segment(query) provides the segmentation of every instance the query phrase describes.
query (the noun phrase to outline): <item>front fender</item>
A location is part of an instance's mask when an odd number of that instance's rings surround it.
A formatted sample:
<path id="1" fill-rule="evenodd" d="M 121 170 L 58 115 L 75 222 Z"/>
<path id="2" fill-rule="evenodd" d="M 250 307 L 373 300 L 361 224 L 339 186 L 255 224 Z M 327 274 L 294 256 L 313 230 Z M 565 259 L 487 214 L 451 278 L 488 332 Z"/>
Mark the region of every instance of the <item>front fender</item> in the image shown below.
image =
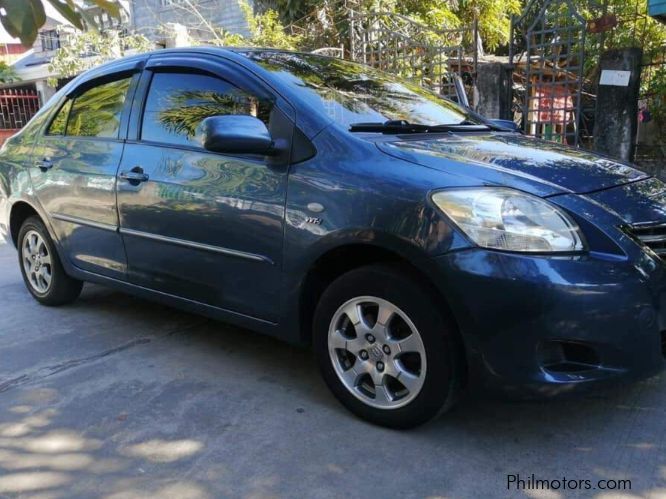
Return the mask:
<path id="1" fill-rule="evenodd" d="M 283 329 L 282 334 L 285 338 L 294 343 L 304 343 L 308 341 L 309 332 L 308 323 L 303 323 L 302 307 L 308 306 L 309 300 L 304 294 L 311 270 L 316 268 L 320 269 L 330 257 L 338 258 L 341 254 L 348 255 L 366 255 L 389 256 L 393 259 L 401 260 L 415 268 L 418 272 L 429 279 L 434 287 L 440 288 L 439 270 L 434 260 L 424 247 L 413 241 L 385 231 L 359 228 L 342 230 L 330 233 L 321 238 L 301 252 L 286 252 L 285 256 L 282 289 L 282 308 L 284 315 L 280 323 Z M 310 310 L 304 316 L 308 316 L 314 311 Z"/>

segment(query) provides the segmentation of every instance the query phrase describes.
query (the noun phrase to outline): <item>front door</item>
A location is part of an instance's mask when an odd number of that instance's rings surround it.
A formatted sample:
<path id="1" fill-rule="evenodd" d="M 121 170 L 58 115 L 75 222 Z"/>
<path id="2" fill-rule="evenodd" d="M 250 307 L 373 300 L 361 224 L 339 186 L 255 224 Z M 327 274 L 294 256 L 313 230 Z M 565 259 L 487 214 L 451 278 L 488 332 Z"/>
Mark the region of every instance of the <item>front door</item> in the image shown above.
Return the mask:
<path id="1" fill-rule="evenodd" d="M 34 155 L 36 161 L 30 172 L 36 195 L 49 216 L 66 258 L 78 268 L 111 277 L 125 278 L 126 258 L 121 237 L 118 231 L 115 185 L 117 172 L 123 151 L 122 129 L 129 112 L 130 91 L 135 75 L 123 73 L 86 84 L 76 94 L 66 97 L 60 108 L 37 142 Z"/>
<path id="2" fill-rule="evenodd" d="M 228 114 L 251 114 L 263 120 L 275 137 L 291 140 L 291 124 L 269 95 L 257 95 L 244 90 L 223 75 L 203 70 L 158 65 L 144 72 L 141 86 L 144 90 L 142 119 L 137 121 L 136 141 L 128 141 L 119 171 L 118 198 L 121 231 L 127 252 L 130 281 L 139 285 L 265 320 L 276 321 L 278 309 L 287 174 L 286 161 L 272 165 L 265 157 L 220 155 L 202 149 L 199 125 L 205 117 Z"/>

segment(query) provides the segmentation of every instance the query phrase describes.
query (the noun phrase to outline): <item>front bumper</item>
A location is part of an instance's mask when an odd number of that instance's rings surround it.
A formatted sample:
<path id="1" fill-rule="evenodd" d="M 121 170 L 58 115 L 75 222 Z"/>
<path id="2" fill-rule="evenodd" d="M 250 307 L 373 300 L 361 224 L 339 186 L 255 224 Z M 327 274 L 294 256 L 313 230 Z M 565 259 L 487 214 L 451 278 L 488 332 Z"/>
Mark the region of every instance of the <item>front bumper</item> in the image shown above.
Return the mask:
<path id="1" fill-rule="evenodd" d="M 547 257 L 501 253 L 477 248 L 453 252 L 435 259 L 441 274 L 440 285 L 462 332 L 472 376 L 486 384 L 534 390 L 546 394 L 555 394 L 610 380 L 646 378 L 657 373 L 665 367 L 664 346 L 666 323 L 666 265 L 645 255 L 632 262 L 627 259 L 610 260 L 587 256 Z"/>

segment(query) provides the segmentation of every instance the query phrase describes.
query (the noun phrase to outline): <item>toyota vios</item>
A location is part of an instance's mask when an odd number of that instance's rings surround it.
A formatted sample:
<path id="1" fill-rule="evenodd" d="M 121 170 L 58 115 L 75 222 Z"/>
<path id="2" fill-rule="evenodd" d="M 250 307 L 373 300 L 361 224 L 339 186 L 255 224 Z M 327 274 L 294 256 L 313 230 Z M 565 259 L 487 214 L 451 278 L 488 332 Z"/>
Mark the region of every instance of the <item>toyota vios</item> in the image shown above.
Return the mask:
<path id="1" fill-rule="evenodd" d="M 259 49 L 229 50 L 201 48 L 163 51 L 119 60 L 82 74 L 57 93 L 19 133 L 5 143 L 0 156 L 0 232 L 17 247 L 19 263 L 28 291 L 43 305 L 62 305 L 77 298 L 85 281 L 103 284 L 313 347 L 326 383 L 344 406 L 367 420 L 392 427 L 409 427 L 425 422 L 450 407 L 459 391 L 473 378 L 487 385 L 551 394 L 622 379 L 638 379 L 655 374 L 664 366 L 666 298 L 666 190 L 663 183 L 625 164 L 557 144 L 528 138 L 477 116 L 428 91 L 372 69 L 333 58 Z"/>

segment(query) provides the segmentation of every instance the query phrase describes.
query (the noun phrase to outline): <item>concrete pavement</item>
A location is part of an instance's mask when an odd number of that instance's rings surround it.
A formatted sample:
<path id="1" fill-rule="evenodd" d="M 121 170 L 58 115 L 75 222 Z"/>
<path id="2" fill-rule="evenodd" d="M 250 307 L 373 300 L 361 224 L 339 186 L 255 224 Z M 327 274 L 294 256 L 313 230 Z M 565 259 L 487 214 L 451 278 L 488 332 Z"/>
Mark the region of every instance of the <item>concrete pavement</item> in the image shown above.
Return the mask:
<path id="1" fill-rule="evenodd" d="M 221 497 L 368 497 L 443 497 L 450 498 L 533 497 L 666 498 L 666 376 L 658 377 L 636 385 L 566 401 L 520 403 L 474 395 L 466 397 L 453 412 L 416 431 L 397 432 L 371 426 L 350 415 L 333 399 L 320 379 L 310 353 L 252 333 L 89 284 L 80 299 L 70 307 L 44 308 L 31 299 L 21 280 L 14 248 L 0 243 L 0 496 L 43 497 L 168 497 L 187 499 Z M 631 491 L 507 491 L 507 474 L 520 474 L 524 479 L 533 473 L 540 479 L 599 479 L 631 479 Z"/>

